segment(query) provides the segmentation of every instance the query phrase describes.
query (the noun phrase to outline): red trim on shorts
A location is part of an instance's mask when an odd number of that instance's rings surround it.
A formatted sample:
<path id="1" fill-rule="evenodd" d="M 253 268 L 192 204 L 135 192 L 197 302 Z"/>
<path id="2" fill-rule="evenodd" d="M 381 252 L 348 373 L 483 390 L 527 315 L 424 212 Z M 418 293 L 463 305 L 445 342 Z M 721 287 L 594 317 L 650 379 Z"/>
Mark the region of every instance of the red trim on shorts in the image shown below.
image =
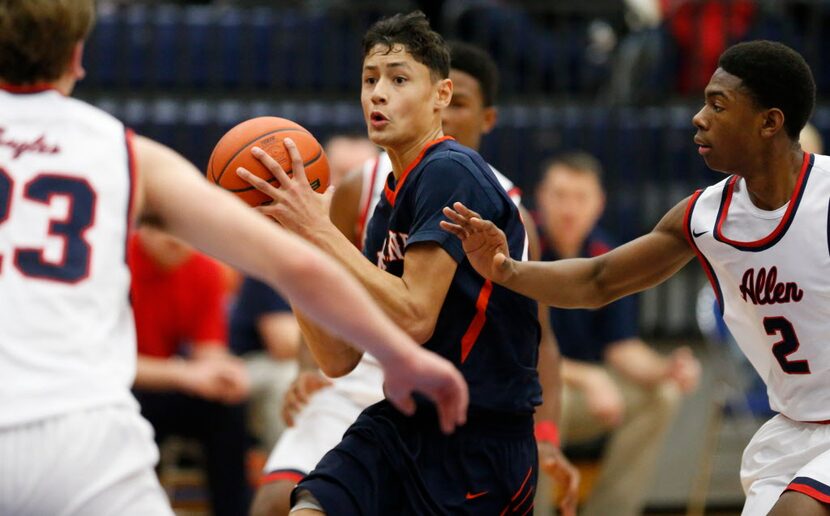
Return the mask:
<path id="1" fill-rule="evenodd" d="M 507 515 L 509 510 L 510 513 L 516 513 L 523 502 L 524 503 L 527 499 L 529 494 L 534 490 L 534 486 L 530 486 L 530 488 L 521 501 L 520 501 L 514 505 L 514 503 L 524 489 L 532 473 L 533 468 L 531 465 L 521 485 L 514 495 L 512 496 L 510 501 L 504 509 L 500 512 L 499 516 Z M 527 514 L 534 504 L 532 502 L 531 505 L 523 514 Z"/>
<path id="2" fill-rule="evenodd" d="M 279 470 L 268 473 L 262 476 L 260 480 L 260 485 L 286 480 L 294 482 L 296 484 L 300 482 L 306 475 L 294 470 Z"/>
<path id="3" fill-rule="evenodd" d="M 450 140 L 454 140 L 454 138 L 450 136 L 445 136 L 428 142 L 423 148 L 413 162 L 409 164 L 400 177 L 396 181 L 395 190 L 390 190 L 387 183 L 384 190 L 387 199 L 393 207 L 394 206 L 397 194 L 398 194 L 403 186 L 408 175 L 422 160 L 429 149 L 434 146 L 444 141 Z"/>
<path id="4" fill-rule="evenodd" d="M 528 471 L 520 487 L 511 499 L 511 501 L 515 501 L 515 500 L 519 495 L 524 488 L 531 475 L 533 467 L 531 466 Z"/>
<path id="5" fill-rule="evenodd" d="M 485 280 L 477 299 L 476 304 L 476 313 L 468 328 L 463 336 L 461 340 L 461 363 L 464 363 L 467 357 L 474 346 L 486 321 L 486 312 L 493 286 L 491 280 Z"/>

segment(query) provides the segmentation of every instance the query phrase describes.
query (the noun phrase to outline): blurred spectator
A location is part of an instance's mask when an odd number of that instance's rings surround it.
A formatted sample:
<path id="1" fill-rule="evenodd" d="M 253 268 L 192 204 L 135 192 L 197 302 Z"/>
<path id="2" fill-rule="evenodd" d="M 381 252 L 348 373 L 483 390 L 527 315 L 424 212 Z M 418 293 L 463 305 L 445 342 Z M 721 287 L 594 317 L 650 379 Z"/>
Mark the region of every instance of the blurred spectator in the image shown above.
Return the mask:
<path id="1" fill-rule="evenodd" d="M 325 144 L 325 151 L 330 167 L 331 184 L 335 186 L 339 185 L 343 178 L 350 173 L 362 167 L 365 162 L 377 156 L 379 152 L 378 148 L 364 135 L 341 134 L 331 137 Z"/>
<path id="2" fill-rule="evenodd" d="M 287 302 L 266 284 L 251 278 L 245 278 L 239 292 L 230 317 L 230 346 L 232 351 L 244 359 L 251 382 L 251 393 L 248 409 L 248 427 L 264 450 L 272 450 L 285 426 L 280 414 L 285 393 L 298 372 L 297 357 L 300 340 L 299 326 Z"/>
<path id="3" fill-rule="evenodd" d="M 715 71 L 719 57 L 728 46 L 744 38 L 749 32 L 757 10 L 756 2 L 752 0 L 660 0 L 661 8 L 669 30 L 676 44 L 678 52 L 677 87 L 681 94 L 697 93 L 705 89 L 711 75 Z"/>
<path id="4" fill-rule="evenodd" d="M 604 515 L 627 516 L 641 513 L 664 437 L 674 417 L 683 393 L 694 391 L 699 380 L 700 366 L 687 347 L 679 348 L 667 357 L 656 353 L 637 336 L 635 300 L 629 296 L 598 310 L 580 310 L 550 309 L 550 319 L 562 356 L 563 399 L 561 425 L 562 439 L 566 447 L 607 437 L 598 479 L 584 507 L 583 515 Z M 584 153 L 565 154 L 548 163 L 537 192 L 544 260 L 595 256 L 606 252 L 612 248 L 608 238 L 596 225 L 603 211 L 605 198 L 601 184 L 601 166 L 593 156 Z"/>
<path id="5" fill-rule="evenodd" d="M 138 358 L 134 392 L 141 406 L 142 415 L 153 425 L 158 444 L 171 435 L 195 438 L 202 444 L 205 453 L 208 484 L 213 512 L 216 516 L 247 514 L 251 495 L 245 472 L 246 439 L 243 402 L 248 395 L 249 383 L 244 364 L 226 350 L 225 281 L 221 266 L 158 228 L 149 220 L 143 223 L 129 243 L 129 261 L 133 277 L 131 296 L 136 321 Z"/>

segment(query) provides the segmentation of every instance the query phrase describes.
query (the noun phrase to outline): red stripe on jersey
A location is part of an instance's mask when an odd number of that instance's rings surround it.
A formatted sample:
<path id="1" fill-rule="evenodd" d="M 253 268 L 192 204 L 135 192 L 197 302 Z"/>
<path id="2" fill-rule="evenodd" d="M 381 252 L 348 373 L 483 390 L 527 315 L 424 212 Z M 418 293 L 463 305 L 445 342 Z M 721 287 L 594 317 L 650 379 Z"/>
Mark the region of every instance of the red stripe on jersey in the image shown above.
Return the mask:
<path id="1" fill-rule="evenodd" d="M 721 312 L 722 314 L 724 309 L 722 293 L 717 282 L 710 264 L 698 248 L 694 241 L 691 226 L 691 220 L 692 210 L 703 191 L 702 189 L 696 191 L 691 197 L 685 210 L 684 217 L 684 233 L 689 245 L 694 251 L 717 297 Z"/>
<path id="2" fill-rule="evenodd" d="M 443 136 L 443 137 L 433 140 L 427 143 L 413 162 L 409 164 L 400 177 L 396 181 L 395 190 L 390 190 L 387 183 L 384 192 L 388 201 L 394 206 L 397 194 L 399 193 L 408 175 L 422 160 L 428 150 L 432 147 L 446 140 L 455 140 L 450 136 Z"/>
<path id="3" fill-rule="evenodd" d="M 464 362 L 475 344 L 486 321 L 486 310 L 492 290 L 492 282 L 486 279 L 477 298 L 476 305 L 476 313 L 467 330 L 461 340 L 461 363 Z"/>
<path id="4" fill-rule="evenodd" d="M 295 484 L 299 482 L 306 476 L 296 471 L 280 470 L 282 471 L 275 471 L 262 476 L 260 480 L 260 485 L 286 480 L 294 482 Z"/>
<path id="5" fill-rule="evenodd" d="M 375 160 L 368 187 L 363 187 L 366 193 L 366 197 L 360 213 L 356 227 L 356 234 L 360 242 L 360 247 L 362 248 L 365 240 L 364 235 L 369 209 L 372 203 L 374 188 L 380 161 L 382 156 L 378 156 Z"/>
<path id="6" fill-rule="evenodd" d="M 0 85 L 0 89 L 15 94 L 23 94 L 38 93 L 50 90 L 54 90 L 57 91 L 53 85 L 46 83 L 42 83 L 27 85 L 19 85 L 4 83 Z"/>
<path id="7" fill-rule="evenodd" d="M 799 492 L 817 500 L 824 503 L 830 503 L 830 496 L 821 492 L 814 488 L 803 484 L 795 483 L 790 483 L 784 491 L 794 491 Z"/>
<path id="8" fill-rule="evenodd" d="M 734 176 L 727 184 L 726 198 L 720 213 L 720 217 L 716 224 L 715 231 L 718 239 L 733 246 L 750 247 L 760 247 L 768 244 L 779 236 L 782 230 L 787 227 L 790 220 L 798 203 L 796 201 L 803 188 L 806 172 L 809 166 L 811 154 L 805 152 L 801 169 L 794 189 L 791 195 L 787 209 L 784 215 L 776 228 L 768 235 L 761 239 L 749 242 L 743 242 L 732 240 L 723 235 L 722 230 L 723 225 L 726 220 L 729 207 L 731 202 L 735 184 L 738 180 L 738 176 Z"/>

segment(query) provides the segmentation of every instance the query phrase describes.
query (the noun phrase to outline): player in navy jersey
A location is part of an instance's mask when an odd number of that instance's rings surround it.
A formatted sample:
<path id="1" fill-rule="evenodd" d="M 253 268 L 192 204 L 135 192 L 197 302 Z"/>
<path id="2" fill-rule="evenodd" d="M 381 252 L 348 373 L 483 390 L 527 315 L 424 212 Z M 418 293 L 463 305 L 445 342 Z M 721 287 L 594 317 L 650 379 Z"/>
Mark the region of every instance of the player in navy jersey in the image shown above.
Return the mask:
<path id="1" fill-rule="evenodd" d="M 697 131 L 694 141 L 709 168 L 731 174 L 723 181 L 698 191 L 672 208 L 650 233 L 598 257 L 559 260 L 555 262 L 519 262 L 508 256 L 509 248 L 501 230 L 458 202 L 444 211 L 454 222 L 441 225 L 462 239 L 468 258 L 485 277 L 547 304 L 566 308 L 597 307 L 665 281 L 697 255 L 715 290 L 724 319 L 737 342 L 767 384 L 771 407 L 779 413 L 761 427 L 744 451 L 740 476 L 746 496 L 743 515 L 830 515 L 830 373 L 827 337 L 830 332 L 830 235 L 827 224 L 830 219 L 830 158 L 803 152 L 798 138 L 815 104 L 815 83 L 808 65 L 797 52 L 777 42 L 756 41 L 737 44 L 723 53 L 704 93 L 706 102 L 692 120 Z"/>
<path id="2" fill-rule="evenodd" d="M 398 324 L 424 346 L 455 362 L 470 386 L 471 405 L 467 424 L 450 436 L 434 431 L 435 408 L 419 399 L 415 416 L 409 420 L 383 400 L 365 410 L 341 441 L 296 488 L 293 513 L 302 514 L 495 514 L 531 510 L 538 466 L 532 413 L 542 398 L 536 370 L 539 336 L 536 303 L 492 284 L 477 274 L 466 260 L 460 242 L 440 229 L 441 210 L 451 199 L 462 198 L 493 218 L 508 236 L 510 254 L 520 260 L 527 239 L 516 207 L 479 154 L 442 135 L 441 112 L 450 103 L 449 54 L 441 37 L 432 31 L 422 13 L 394 16 L 372 26 L 364 38 L 362 102 L 370 139 L 388 152 L 393 167 L 383 195 L 368 226 L 364 257 L 327 218 L 328 199 L 314 194 L 304 182 L 303 164 L 293 145 L 287 142 L 296 181 L 289 178 L 274 160 L 257 154 L 283 186 L 278 190 L 242 169 L 239 174 L 278 202 L 262 210 L 343 262 Z M 361 356 L 298 316 L 311 350 L 325 371 L 344 374 L 355 365 Z"/>

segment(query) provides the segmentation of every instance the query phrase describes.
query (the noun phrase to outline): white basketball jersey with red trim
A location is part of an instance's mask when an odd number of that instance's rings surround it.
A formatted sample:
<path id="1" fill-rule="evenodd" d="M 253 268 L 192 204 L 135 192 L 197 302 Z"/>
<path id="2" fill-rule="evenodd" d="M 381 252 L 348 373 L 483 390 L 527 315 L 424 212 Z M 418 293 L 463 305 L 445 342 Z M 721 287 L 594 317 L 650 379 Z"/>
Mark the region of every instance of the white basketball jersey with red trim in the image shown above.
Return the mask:
<path id="1" fill-rule="evenodd" d="M 830 198 L 830 157 L 805 154 L 805 160 L 792 197 L 786 207 L 775 212 L 764 212 L 751 204 L 743 180 L 734 176 L 696 193 L 687 207 L 686 232 L 718 296 L 726 323 L 741 348 L 767 385 L 771 408 L 794 420 L 809 422 L 830 420 L 830 276 L 830 243 L 828 202 Z"/>
<path id="2" fill-rule="evenodd" d="M 24 423 L 72 411 L 107 404 L 135 404 L 130 391 L 135 372 L 136 353 L 133 314 L 128 298 L 130 275 L 126 262 L 126 242 L 132 201 L 133 163 L 125 127 L 113 117 L 80 101 L 68 98 L 53 90 L 11 93 L 0 89 L 0 301 L 0 427 Z"/>

